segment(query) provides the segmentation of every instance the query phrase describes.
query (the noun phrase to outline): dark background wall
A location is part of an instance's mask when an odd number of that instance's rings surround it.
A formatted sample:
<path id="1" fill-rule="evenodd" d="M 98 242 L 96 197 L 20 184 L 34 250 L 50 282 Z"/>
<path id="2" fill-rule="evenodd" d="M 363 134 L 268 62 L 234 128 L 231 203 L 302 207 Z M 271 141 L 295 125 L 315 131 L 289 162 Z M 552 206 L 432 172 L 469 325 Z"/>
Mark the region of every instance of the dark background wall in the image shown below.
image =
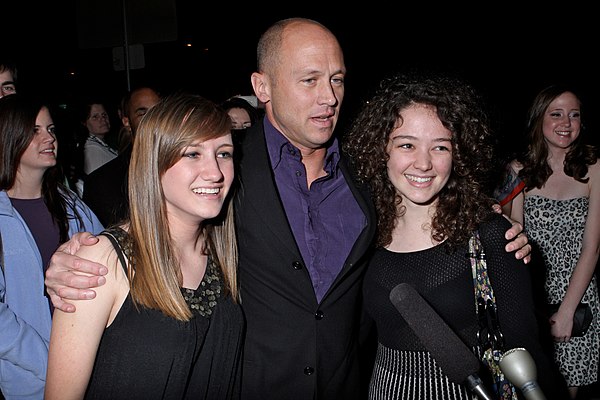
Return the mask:
<path id="1" fill-rule="evenodd" d="M 123 39 L 123 3 L 119 0 L 66 0 L 43 3 L 24 1 L 9 5 L 9 11 L 1 11 L 4 20 L 2 46 L 4 53 L 12 56 L 18 61 L 21 90 L 41 90 L 52 94 L 59 102 L 70 103 L 82 92 L 103 92 L 117 99 L 129 84 L 150 80 L 166 90 L 186 88 L 219 102 L 234 94 L 252 94 L 249 77 L 255 66 L 255 49 L 260 33 L 277 19 L 292 16 L 315 18 L 329 27 L 338 37 L 344 49 L 348 70 L 343 121 L 349 120 L 378 80 L 394 71 L 412 68 L 430 68 L 450 71 L 463 76 L 477 86 L 489 102 L 505 147 L 510 147 L 522 134 L 526 108 L 537 91 L 550 83 L 567 82 L 580 87 L 584 95 L 588 130 L 597 131 L 599 22 L 589 6 L 578 4 L 528 5 L 529 12 L 523 10 L 524 4 L 486 3 L 476 6 L 448 2 L 441 5 L 426 3 L 415 4 L 365 1 L 357 8 L 323 2 L 304 4 L 295 10 L 285 12 L 256 3 L 241 6 L 224 2 L 208 4 L 198 1 L 168 0 L 125 0 L 131 44 L 141 43 L 145 67 L 131 70 L 128 78 L 125 71 L 114 71 L 113 50 Z"/>

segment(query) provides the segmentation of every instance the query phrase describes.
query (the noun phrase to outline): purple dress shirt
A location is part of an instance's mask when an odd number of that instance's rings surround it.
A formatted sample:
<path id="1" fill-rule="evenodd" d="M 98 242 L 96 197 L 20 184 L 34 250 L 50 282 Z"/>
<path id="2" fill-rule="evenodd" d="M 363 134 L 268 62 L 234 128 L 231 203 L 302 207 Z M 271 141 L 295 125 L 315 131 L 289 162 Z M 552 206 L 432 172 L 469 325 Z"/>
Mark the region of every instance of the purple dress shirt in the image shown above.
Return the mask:
<path id="1" fill-rule="evenodd" d="M 327 175 L 314 181 L 309 189 L 300 151 L 265 118 L 264 125 L 269 156 L 279 194 L 297 244 L 311 278 L 317 300 L 320 302 L 340 272 L 357 238 L 366 225 L 366 218 L 354 197 L 339 167 L 340 154 L 338 140 L 334 139 L 327 151 L 324 168 Z"/>

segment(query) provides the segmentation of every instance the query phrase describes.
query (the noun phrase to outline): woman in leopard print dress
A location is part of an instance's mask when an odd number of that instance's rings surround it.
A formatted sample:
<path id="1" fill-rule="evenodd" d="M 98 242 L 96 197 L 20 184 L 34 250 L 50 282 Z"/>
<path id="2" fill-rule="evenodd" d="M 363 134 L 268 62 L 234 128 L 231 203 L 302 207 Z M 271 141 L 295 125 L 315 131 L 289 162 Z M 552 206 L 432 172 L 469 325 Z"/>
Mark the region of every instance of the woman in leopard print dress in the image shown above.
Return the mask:
<path id="1" fill-rule="evenodd" d="M 511 217 L 523 223 L 532 243 L 538 247 L 544 261 L 546 301 L 550 304 L 563 302 L 557 312 L 550 317 L 550 329 L 554 342 L 554 357 L 569 386 L 572 399 L 576 396 L 578 387 L 591 384 L 597 381 L 600 348 L 599 323 L 600 305 L 596 280 L 594 273 L 600 245 L 600 168 L 594 148 L 584 142 L 581 118 L 581 102 L 579 97 L 567 87 L 555 85 L 542 90 L 537 96 L 529 112 L 528 121 L 529 146 L 525 155 L 511 163 L 512 170 L 524 183 L 524 189 L 511 201 Z M 594 316 L 591 327 L 582 337 L 571 337 L 574 310 L 579 302 L 589 303 Z"/>

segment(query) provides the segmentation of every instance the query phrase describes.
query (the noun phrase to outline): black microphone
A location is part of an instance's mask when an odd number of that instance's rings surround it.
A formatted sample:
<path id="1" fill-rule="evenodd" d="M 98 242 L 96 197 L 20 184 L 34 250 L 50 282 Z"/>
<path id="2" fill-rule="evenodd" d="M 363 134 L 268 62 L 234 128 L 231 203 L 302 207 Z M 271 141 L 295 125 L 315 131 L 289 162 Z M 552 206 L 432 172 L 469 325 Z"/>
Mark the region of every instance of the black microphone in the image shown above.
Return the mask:
<path id="1" fill-rule="evenodd" d="M 508 380 L 520 389 L 527 400 L 547 400 L 543 393 L 537 382 L 537 371 L 535 363 L 530 353 L 524 348 L 514 348 L 504 353 L 499 362 L 500 369 Z"/>
<path id="2" fill-rule="evenodd" d="M 390 293 L 390 300 L 435 360 L 450 381 L 459 384 L 464 384 L 482 400 L 494 400 L 491 395 L 484 386 L 477 374 L 480 366 L 479 361 L 473 353 L 413 287 L 406 283 L 400 283 Z"/>

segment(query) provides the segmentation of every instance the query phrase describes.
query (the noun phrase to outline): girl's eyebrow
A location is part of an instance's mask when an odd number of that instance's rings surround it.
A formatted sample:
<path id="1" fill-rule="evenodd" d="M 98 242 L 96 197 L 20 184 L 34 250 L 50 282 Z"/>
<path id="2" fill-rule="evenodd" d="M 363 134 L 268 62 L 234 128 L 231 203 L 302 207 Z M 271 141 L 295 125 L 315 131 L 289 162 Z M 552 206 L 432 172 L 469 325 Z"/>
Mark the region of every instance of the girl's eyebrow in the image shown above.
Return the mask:
<path id="1" fill-rule="evenodd" d="M 393 141 L 397 139 L 410 139 L 419 140 L 416 136 L 408 135 L 396 135 L 389 138 Z M 452 138 L 444 137 L 440 137 L 433 140 L 436 142 L 444 142 L 452 140 L 450 139 Z"/>

